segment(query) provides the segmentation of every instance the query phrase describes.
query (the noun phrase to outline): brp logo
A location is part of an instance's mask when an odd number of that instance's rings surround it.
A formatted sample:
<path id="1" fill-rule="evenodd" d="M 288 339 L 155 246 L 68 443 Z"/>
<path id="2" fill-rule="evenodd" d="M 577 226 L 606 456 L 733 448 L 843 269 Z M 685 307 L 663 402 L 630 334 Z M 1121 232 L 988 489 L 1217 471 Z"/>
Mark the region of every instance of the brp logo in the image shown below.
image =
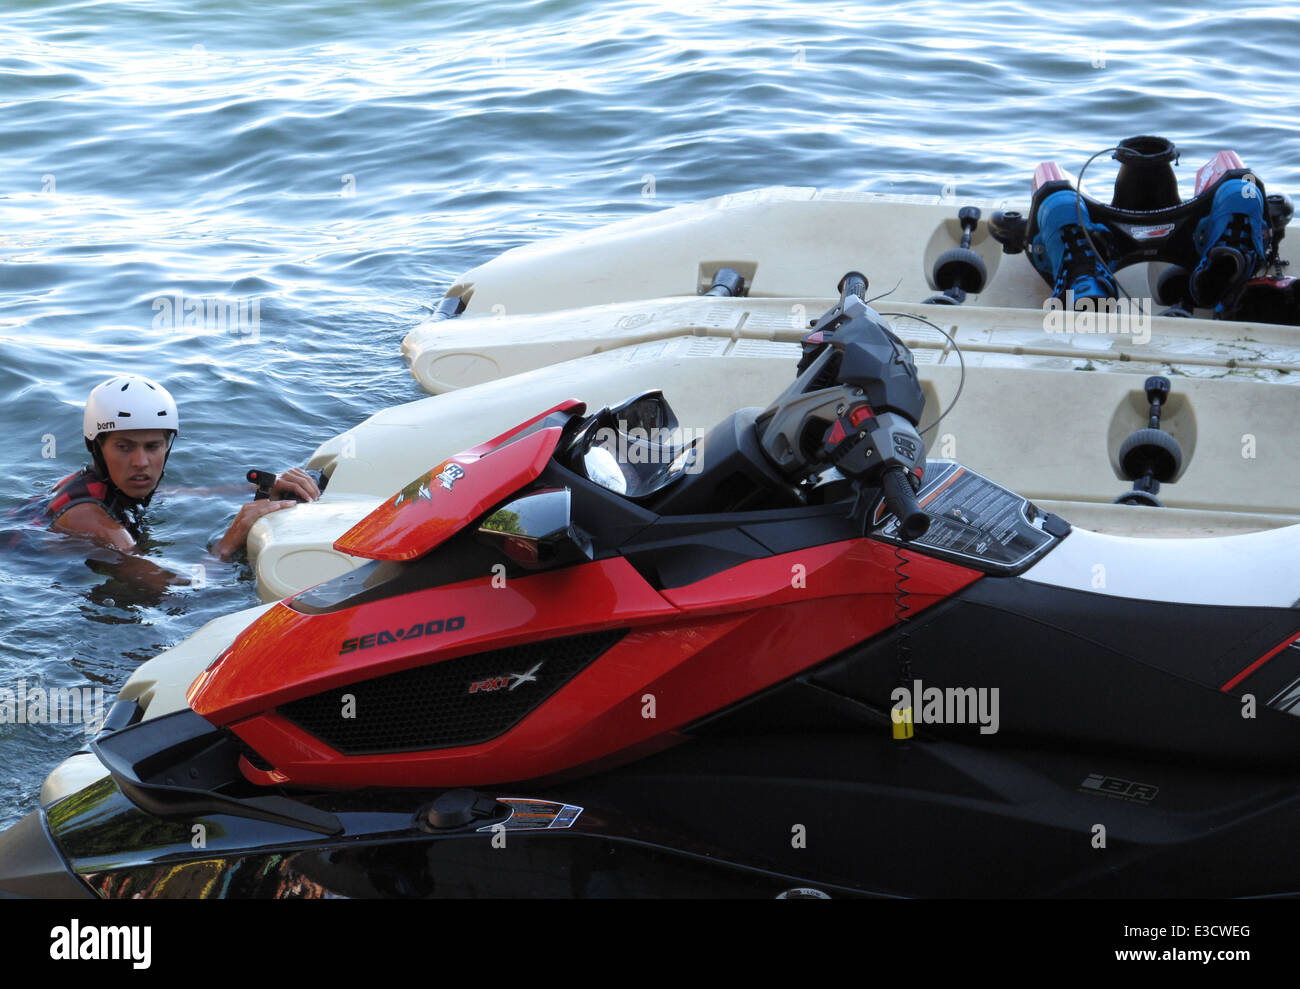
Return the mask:
<path id="1" fill-rule="evenodd" d="M 470 684 L 468 693 L 489 692 L 505 689 L 511 691 L 528 682 L 539 682 L 537 673 L 543 664 L 539 662 L 526 673 L 514 673 L 491 677 Z"/>
<path id="2" fill-rule="evenodd" d="M 1148 803 L 1154 799 L 1159 791 L 1159 787 L 1114 777 L 1105 776 L 1101 774 L 1091 774 L 1082 782 L 1081 787 L 1108 796 L 1137 802 Z"/>
<path id="3" fill-rule="evenodd" d="M 465 470 L 457 464 L 450 464 L 441 473 L 436 476 L 436 479 L 441 482 L 441 486 L 449 491 L 453 489 L 454 482 L 465 476 Z"/>

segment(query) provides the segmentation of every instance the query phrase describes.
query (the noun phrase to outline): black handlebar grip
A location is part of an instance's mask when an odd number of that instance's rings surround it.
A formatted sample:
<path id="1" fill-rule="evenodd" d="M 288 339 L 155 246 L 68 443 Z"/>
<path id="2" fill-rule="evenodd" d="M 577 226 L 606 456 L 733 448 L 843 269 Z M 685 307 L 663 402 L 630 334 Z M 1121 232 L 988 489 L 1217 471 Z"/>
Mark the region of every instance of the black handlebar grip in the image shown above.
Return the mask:
<path id="1" fill-rule="evenodd" d="M 921 537 L 927 532 L 930 524 L 930 518 L 922 509 L 903 470 L 897 467 L 886 471 L 882 476 L 881 485 L 886 505 L 899 521 L 899 534 L 901 539 L 908 541 Z"/>
<path id="2" fill-rule="evenodd" d="M 250 469 L 246 475 L 246 479 L 257 486 L 253 501 L 268 498 L 277 475 L 272 471 L 265 471 L 257 469 Z"/>
<path id="3" fill-rule="evenodd" d="M 742 275 L 734 269 L 725 267 L 718 270 L 715 274 L 710 288 L 704 295 L 722 297 L 741 297 L 744 293 L 745 282 Z"/>
<path id="4" fill-rule="evenodd" d="M 849 271 L 841 279 L 838 286 L 841 303 L 850 295 L 856 295 L 865 302 L 868 285 L 868 280 L 865 275 L 857 271 Z"/>
<path id="5" fill-rule="evenodd" d="M 436 306 L 432 320 L 437 321 L 451 319 L 456 317 L 463 313 L 466 307 L 466 300 L 461 297 L 449 296 L 442 299 Z"/>

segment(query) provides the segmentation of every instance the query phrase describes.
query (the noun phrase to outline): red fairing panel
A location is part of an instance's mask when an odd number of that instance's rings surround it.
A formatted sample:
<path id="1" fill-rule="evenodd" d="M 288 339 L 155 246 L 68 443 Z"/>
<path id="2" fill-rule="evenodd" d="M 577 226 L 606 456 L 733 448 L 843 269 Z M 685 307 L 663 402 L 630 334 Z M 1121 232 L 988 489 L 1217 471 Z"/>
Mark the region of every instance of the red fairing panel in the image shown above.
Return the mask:
<path id="1" fill-rule="evenodd" d="M 494 587 L 487 577 L 390 598 L 346 610 L 317 615 L 301 614 L 282 602 L 243 631 L 221 657 L 191 685 L 187 697 L 192 709 L 214 724 L 222 725 L 281 704 L 353 682 L 475 652 L 503 648 L 532 640 L 631 625 L 676 614 L 676 609 L 643 580 L 625 559 L 615 558 L 530 576 L 511 578 L 504 587 Z M 416 623 L 441 622 L 440 632 L 407 640 L 404 633 Z"/>
<path id="2" fill-rule="evenodd" d="M 869 539 L 859 539 L 803 549 L 779 556 L 748 562 L 696 583 L 663 591 L 665 599 L 687 612 L 708 613 L 740 607 L 752 608 L 806 601 L 810 596 L 819 600 L 844 596 L 852 597 L 856 608 L 869 610 L 880 621 L 872 625 L 875 632 L 893 623 L 897 557 L 891 544 Z M 958 591 L 982 575 L 959 565 L 905 552 L 908 599 L 913 614 Z"/>
<path id="3" fill-rule="evenodd" d="M 464 452 L 465 456 L 481 457 L 500 446 L 508 440 L 556 412 L 568 412 L 573 416 L 582 416 L 585 412 L 586 404 L 575 399 L 569 399 L 501 434 L 483 443 Z"/>
<path id="4" fill-rule="evenodd" d="M 274 712 L 233 724 L 234 731 L 271 763 L 280 782 L 330 787 L 389 786 L 395 787 L 481 785 L 529 780 L 555 774 L 625 749 L 641 740 L 670 733 L 687 711 L 699 708 L 698 702 L 676 707 L 671 723 L 657 711 L 655 719 L 642 716 L 646 686 L 726 636 L 744 617 L 731 617 L 677 625 L 669 632 L 658 629 L 635 630 L 506 733 L 480 745 L 406 753 L 345 757 Z M 249 775 L 256 782 L 271 782 L 270 776 Z"/>
<path id="5" fill-rule="evenodd" d="M 336 615 L 297 616 L 293 642 L 312 642 L 289 656 L 278 654 L 289 626 L 269 628 L 264 642 L 237 640 L 238 667 L 223 671 L 220 663 L 190 690 L 193 709 L 216 724 L 227 724 L 276 768 L 268 773 L 244 764 L 245 775 L 258 782 L 332 787 L 482 785 L 540 779 L 613 764 L 672 743 L 683 726 L 810 668 L 895 624 L 893 546 L 861 538 L 745 564 L 688 586 L 656 594 L 623 559 L 605 561 L 509 582 L 511 590 L 464 584 L 420 593 L 421 608 L 411 606 L 414 595 Z M 340 639 L 426 613 L 439 615 L 462 606 L 468 619 L 458 638 L 439 647 L 435 661 L 542 637 L 632 626 L 632 632 L 502 735 L 475 746 L 345 757 L 269 708 L 287 700 L 431 660 L 427 653 L 398 643 L 338 656 Z M 934 559 L 906 554 L 912 610 L 929 606 L 977 580 L 980 573 Z M 294 686 L 278 688 L 286 674 L 296 679 Z M 307 628 L 329 629 L 306 641 Z M 246 654 L 256 644 L 265 656 Z"/>
<path id="6" fill-rule="evenodd" d="M 538 431 L 481 457 L 472 451 L 455 455 L 416 479 L 336 540 L 333 548 L 350 555 L 379 560 L 402 561 L 418 558 L 438 546 L 503 498 L 534 480 L 549 462 L 562 431 L 558 426 Z"/>

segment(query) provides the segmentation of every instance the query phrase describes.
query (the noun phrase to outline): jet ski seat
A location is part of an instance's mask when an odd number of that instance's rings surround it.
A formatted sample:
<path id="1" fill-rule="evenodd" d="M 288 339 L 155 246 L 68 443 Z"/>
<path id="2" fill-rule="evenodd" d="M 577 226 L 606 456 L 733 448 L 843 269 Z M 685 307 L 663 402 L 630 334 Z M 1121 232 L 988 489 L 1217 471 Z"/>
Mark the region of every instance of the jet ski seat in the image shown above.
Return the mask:
<path id="1" fill-rule="evenodd" d="M 1269 530 L 1211 538 L 1155 538 L 1119 537 L 1074 527 L 1060 545 L 1022 575 L 1024 579 L 1050 585 L 1139 600 L 1212 605 L 1295 608 L 1300 602 L 1300 524 Z"/>

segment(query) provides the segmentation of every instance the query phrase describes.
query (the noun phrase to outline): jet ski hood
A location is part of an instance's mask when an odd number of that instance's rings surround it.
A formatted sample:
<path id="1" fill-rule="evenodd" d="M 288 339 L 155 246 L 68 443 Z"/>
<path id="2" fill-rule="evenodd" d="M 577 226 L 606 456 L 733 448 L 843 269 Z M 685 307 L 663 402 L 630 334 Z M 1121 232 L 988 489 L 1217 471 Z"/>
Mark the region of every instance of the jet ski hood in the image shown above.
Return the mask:
<path id="1" fill-rule="evenodd" d="M 497 501 L 537 478 L 551 457 L 563 431 L 557 425 L 528 432 L 556 412 L 581 415 L 586 405 L 570 399 L 475 448 L 449 458 L 414 480 L 334 541 L 335 550 L 368 559 L 398 562 L 414 559 L 436 548 Z M 479 461 L 491 459 L 491 463 L 477 466 Z"/>

